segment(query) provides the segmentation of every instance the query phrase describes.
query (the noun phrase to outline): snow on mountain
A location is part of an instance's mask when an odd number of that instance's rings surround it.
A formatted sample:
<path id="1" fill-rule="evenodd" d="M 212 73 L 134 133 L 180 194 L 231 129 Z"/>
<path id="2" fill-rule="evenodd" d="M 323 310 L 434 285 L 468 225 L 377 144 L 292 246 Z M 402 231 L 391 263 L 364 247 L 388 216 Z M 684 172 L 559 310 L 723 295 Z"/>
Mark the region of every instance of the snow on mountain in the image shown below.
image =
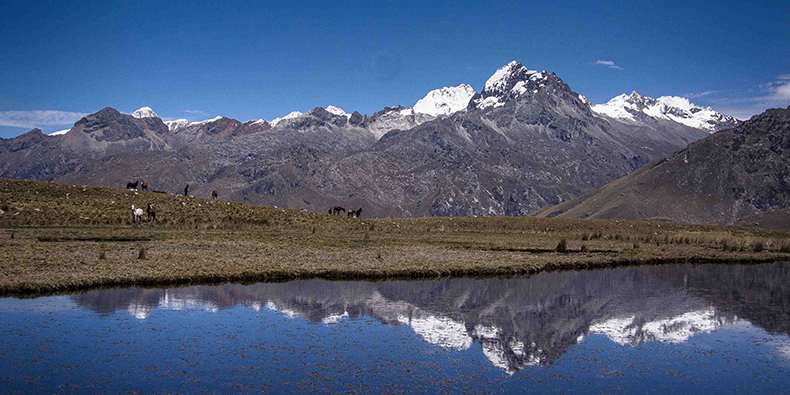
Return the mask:
<path id="1" fill-rule="evenodd" d="M 243 123 L 245 125 L 257 125 L 265 123 L 267 123 L 268 122 L 264 119 L 258 119 L 256 120 L 250 120 Z"/>
<path id="2" fill-rule="evenodd" d="M 413 108 L 415 112 L 424 113 L 434 116 L 447 115 L 466 109 L 470 100 L 475 93 L 474 89 L 470 86 L 466 84 L 462 84 L 456 87 L 445 87 L 431 91 L 423 98 L 416 102 Z"/>
<path id="3" fill-rule="evenodd" d="M 719 113 L 709 107 L 704 108 L 693 104 L 687 98 L 672 96 L 662 96 L 657 99 L 641 95 L 634 91 L 629 95 L 623 94 L 613 98 L 604 104 L 595 104 L 590 107 L 596 113 L 614 118 L 633 121 L 637 121 L 645 116 L 657 119 L 670 120 L 691 127 L 704 130 L 712 133 L 716 131 L 735 126 L 739 122 L 736 118 Z"/>
<path id="4" fill-rule="evenodd" d="M 477 107 L 481 109 L 483 109 L 489 107 L 495 107 L 493 108 L 499 107 L 504 105 L 505 103 L 501 101 L 498 97 L 494 96 L 489 96 L 481 101 L 477 102 Z"/>
<path id="5" fill-rule="evenodd" d="M 189 121 L 185 119 L 176 119 L 178 120 L 168 121 L 164 121 L 165 125 L 167 126 L 170 131 L 177 131 L 181 129 L 185 128 L 189 125 Z"/>
<path id="6" fill-rule="evenodd" d="M 276 118 L 269 122 L 269 123 L 272 127 L 276 126 L 279 122 L 286 120 L 295 118 L 300 116 L 304 114 L 298 111 L 294 111 L 282 117 L 280 117 Z"/>
<path id="7" fill-rule="evenodd" d="M 133 112 L 131 115 L 136 118 L 158 118 L 158 115 L 149 107 L 143 107 Z"/>
<path id="8" fill-rule="evenodd" d="M 517 100 L 522 97 L 536 94 L 550 83 L 550 72 L 531 70 L 516 61 L 513 61 L 498 69 L 486 82 L 483 89 L 479 95 L 475 95 L 469 102 L 470 108 L 474 108 L 483 109 L 492 107 L 494 108 L 502 106 L 513 99 Z"/>
<path id="9" fill-rule="evenodd" d="M 330 105 L 326 107 L 327 111 L 335 115 L 342 116 L 346 116 L 344 117 L 348 118 L 352 115 L 347 113 L 342 109 L 341 108 L 334 106 Z"/>
<path id="10" fill-rule="evenodd" d="M 189 123 L 189 126 L 198 125 L 202 125 L 213 122 L 217 121 L 223 118 L 222 116 L 217 116 L 217 117 L 210 119 L 205 120 L 196 122 L 193 122 Z"/>
<path id="11" fill-rule="evenodd" d="M 497 70 L 486 82 L 482 93 L 485 98 L 491 95 L 500 95 L 509 90 L 513 93 L 520 94 L 526 93 L 527 89 L 527 81 L 537 82 L 542 81 L 547 79 L 547 74 L 545 71 L 539 72 L 535 70 L 530 70 L 521 64 L 514 60 Z"/>
<path id="12" fill-rule="evenodd" d="M 49 136 L 55 136 L 64 135 L 70 131 L 72 129 L 64 129 L 66 130 L 62 130 L 54 132 L 49 134 Z"/>

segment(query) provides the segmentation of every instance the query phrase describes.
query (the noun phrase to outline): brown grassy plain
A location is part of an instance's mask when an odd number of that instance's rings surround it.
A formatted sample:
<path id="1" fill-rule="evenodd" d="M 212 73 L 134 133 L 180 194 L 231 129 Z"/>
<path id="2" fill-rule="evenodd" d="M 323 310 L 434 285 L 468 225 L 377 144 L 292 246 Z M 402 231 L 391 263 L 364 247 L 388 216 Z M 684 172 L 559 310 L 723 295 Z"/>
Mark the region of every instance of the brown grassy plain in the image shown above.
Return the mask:
<path id="1" fill-rule="evenodd" d="M 663 222 L 494 217 L 476 218 L 358 219 L 301 211 L 165 194 L 4 179 L 0 179 L 0 290 L 3 295 L 34 295 L 74 291 L 96 287 L 127 285 L 163 285 L 197 283 L 275 281 L 302 278 L 353 279 L 430 278 L 450 276 L 496 276 L 529 275 L 542 271 L 677 262 L 704 263 L 739 263 L 790 260 L 790 235 L 787 231 L 714 226 L 700 226 Z M 132 224 L 130 205 L 144 208 L 148 202 L 157 206 L 157 221 Z M 557 252 L 557 244 L 566 239 L 566 252 Z"/>

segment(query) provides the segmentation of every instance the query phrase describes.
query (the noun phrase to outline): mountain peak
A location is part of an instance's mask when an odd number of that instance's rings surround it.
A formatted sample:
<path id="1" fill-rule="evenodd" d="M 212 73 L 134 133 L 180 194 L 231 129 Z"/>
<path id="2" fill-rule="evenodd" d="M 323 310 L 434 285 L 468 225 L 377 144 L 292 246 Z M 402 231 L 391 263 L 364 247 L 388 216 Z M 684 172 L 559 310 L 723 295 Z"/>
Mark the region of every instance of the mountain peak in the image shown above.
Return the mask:
<path id="1" fill-rule="evenodd" d="M 346 113 L 343 109 L 332 105 L 330 105 L 326 107 L 326 111 L 327 111 L 335 115 L 341 116 L 350 117 L 350 114 Z"/>
<path id="2" fill-rule="evenodd" d="M 175 119 L 177 120 L 168 121 L 164 121 L 165 125 L 167 126 L 169 131 L 178 131 L 185 128 L 189 125 L 189 121 L 186 119 Z"/>
<path id="3" fill-rule="evenodd" d="M 277 125 L 279 123 L 285 120 L 292 119 L 300 116 L 304 114 L 298 111 L 293 111 L 288 114 L 282 117 L 280 117 L 276 118 L 269 122 L 269 124 L 273 127 Z"/>
<path id="4" fill-rule="evenodd" d="M 158 118 L 158 116 L 151 108 L 146 106 L 147 107 L 142 107 L 131 114 L 133 117 L 141 119 L 142 118 Z"/>
<path id="5" fill-rule="evenodd" d="M 663 96 L 656 98 L 641 95 L 634 90 L 630 95 L 622 94 L 613 98 L 606 103 L 593 105 L 592 108 L 595 113 L 608 116 L 613 118 L 637 121 L 649 118 L 669 120 L 691 127 L 704 130 L 710 133 L 738 125 L 738 120 L 733 117 L 718 113 L 710 107 L 703 108 L 692 103 L 687 98 L 675 96 Z"/>
<path id="6" fill-rule="evenodd" d="M 488 79 L 481 93 L 476 95 L 470 100 L 469 109 L 478 109 L 495 108 L 503 106 L 508 102 L 515 101 L 531 100 L 538 96 L 554 96 L 556 100 L 569 103 L 574 102 L 571 107 L 587 107 L 581 97 L 572 91 L 568 85 L 553 73 L 542 71 L 531 70 L 516 61 L 512 61 L 499 69 Z M 546 98 L 537 100 L 545 102 Z"/>
<path id="7" fill-rule="evenodd" d="M 475 94 L 474 88 L 466 84 L 462 84 L 456 87 L 445 87 L 430 91 L 424 98 L 417 101 L 413 108 L 415 112 L 427 114 L 434 116 L 447 115 L 466 109 L 470 100 Z"/>
<path id="8" fill-rule="evenodd" d="M 489 96 L 493 95 L 500 96 L 511 93 L 518 94 L 524 94 L 527 90 L 527 83 L 531 81 L 536 82 L 545 81 L 548 73 L 529 69 L 515 61 L 513 61 L 498 69 L 486 82 L 483 91 L 483 96 Z"/>

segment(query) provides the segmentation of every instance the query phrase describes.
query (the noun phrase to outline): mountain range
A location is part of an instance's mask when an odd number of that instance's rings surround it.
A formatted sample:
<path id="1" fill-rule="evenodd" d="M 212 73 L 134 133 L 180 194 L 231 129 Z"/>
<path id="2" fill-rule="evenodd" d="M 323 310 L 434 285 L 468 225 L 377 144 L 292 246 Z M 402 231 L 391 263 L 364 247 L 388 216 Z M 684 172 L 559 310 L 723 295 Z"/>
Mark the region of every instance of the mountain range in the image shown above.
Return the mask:
<path id="1" fill-rule="evenodd" d="M 635 94 L 618 96 L 605 104 L 594 106 L 553 73 L 531 70 L 514 61 L 496 70 L 479 93 L 467 85 L 433 90 L 412 107 L 392 106 L 368 116 L 330 106 L 267 121 L 262 119 L 243 122 L 223 117 L 197 122 L 161 120 L 152 109 L 144 107 L 130 115 L 108 108 L 80 119 L 69 131 L 47 136 L 35 129 L 16 138 L 0 140 L 0 176 L 86 185 L 124 187 L 128 181 L 145 180 L 155 190 L 178 192 L 188 183 L 194 195 L 207 196 L 216 189 L 223 199 L 322 212 L 335 205 L 364 209 L 364 216 L 406 216 L 529 215 L 593 191 L 632 172 L 651 161 L 665 157 L 714 132 L 738 125 L 739 120 L 690 104 L 687 99 L 670 97 L 650 98 Z"/>

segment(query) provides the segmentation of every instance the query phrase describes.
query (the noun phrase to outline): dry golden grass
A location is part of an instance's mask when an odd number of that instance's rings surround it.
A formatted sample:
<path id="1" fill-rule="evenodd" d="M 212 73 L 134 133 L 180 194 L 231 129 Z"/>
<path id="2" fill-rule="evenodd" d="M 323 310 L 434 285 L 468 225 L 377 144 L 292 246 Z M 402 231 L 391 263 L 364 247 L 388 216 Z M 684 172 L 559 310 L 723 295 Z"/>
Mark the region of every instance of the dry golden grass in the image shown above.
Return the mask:
<path id="1" fill-rule="evenodd" d="M 533 218 L 466 218 L 354 219 L 307 212 L 160 194 L 0 179 L 0 240 L 0 294 L 30 294 L 55 293 L 100 286 L 282 280 L 299 278 L 370 279 L 457 276 L 527 275 L 546 270 L 604 267 L 631 264 L 657 264 L 669 262 L 765 262 L 790 259 L 787 249 L 790 233 L 772 230 L 688 225 L 662 222 L 616 221 Z M 150 201 L 158 207 L 157 222 L 131 225 L 130 204 L 143 207 Z M 558 244 L 564 239 L 566 252 L 558 252 Z"/>

